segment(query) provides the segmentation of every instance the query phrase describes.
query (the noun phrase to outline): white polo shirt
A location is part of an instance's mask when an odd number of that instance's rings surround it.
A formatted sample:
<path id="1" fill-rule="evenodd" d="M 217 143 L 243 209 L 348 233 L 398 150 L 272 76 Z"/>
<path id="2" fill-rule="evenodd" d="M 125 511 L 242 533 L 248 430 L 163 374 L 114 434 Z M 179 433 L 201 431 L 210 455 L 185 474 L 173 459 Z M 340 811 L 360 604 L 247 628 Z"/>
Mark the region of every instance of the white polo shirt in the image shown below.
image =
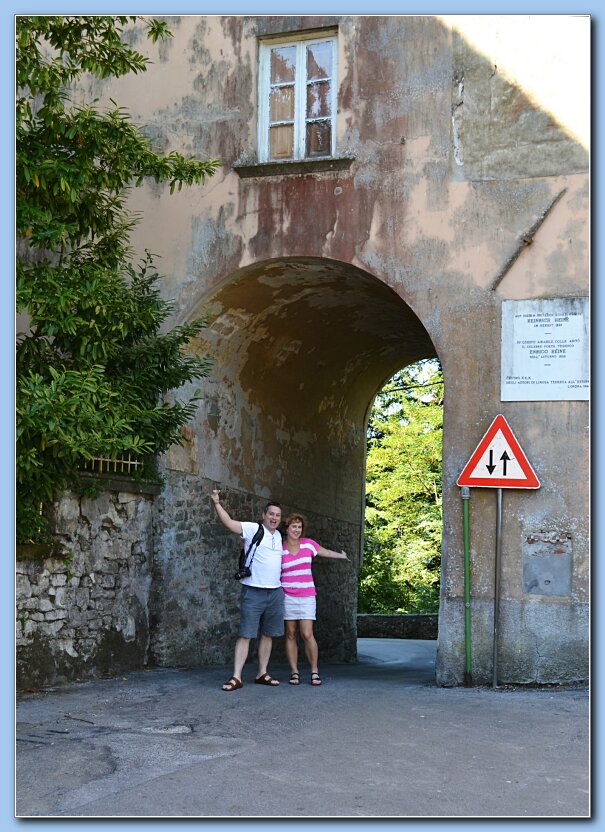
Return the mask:
<path id="1" fill-rule="evenodd" d="M 250 565 L 250 559 L 255 551 L 251 566 L 251 576 L 240 580 L 242 584 L 259 588 L 276 588 L 281 586 L 282 538 L 280 532 L 276 530 L 272 535 L 263 524 L 264 535 L 257 548 L 253 546 L 247 558 L 247 565 Z M 247 550 L 254 535 L 258 528 L 258 523 L 248 522 L 242 522 L 242 536 L 245 548 Z"/>

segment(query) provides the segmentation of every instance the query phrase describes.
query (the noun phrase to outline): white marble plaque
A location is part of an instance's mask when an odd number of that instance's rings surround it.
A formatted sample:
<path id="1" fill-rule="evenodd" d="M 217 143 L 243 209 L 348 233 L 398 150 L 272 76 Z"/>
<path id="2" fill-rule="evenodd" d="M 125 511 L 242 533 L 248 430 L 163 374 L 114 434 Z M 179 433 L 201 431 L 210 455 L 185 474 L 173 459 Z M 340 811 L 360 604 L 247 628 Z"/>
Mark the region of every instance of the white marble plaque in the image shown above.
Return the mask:
<path id="1" fill-rule="evenodd" d="M 587 400 L 589 396 L 589 354 L 588 325 L 589 307 L 587 298 L 561 298 L 536 300 L 502 301 L 501 353 L 501 401 Z"/>

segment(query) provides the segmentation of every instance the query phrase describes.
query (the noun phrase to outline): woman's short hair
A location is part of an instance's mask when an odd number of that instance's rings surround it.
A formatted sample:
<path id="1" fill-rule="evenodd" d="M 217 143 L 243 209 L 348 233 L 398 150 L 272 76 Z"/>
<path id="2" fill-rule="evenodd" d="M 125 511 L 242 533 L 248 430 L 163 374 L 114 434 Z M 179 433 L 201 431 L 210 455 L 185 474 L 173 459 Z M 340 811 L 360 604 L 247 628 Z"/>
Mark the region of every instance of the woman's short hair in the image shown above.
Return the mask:
<path id="1" fill-rule="evenodd" d="M 305 529 L 306 525 L 306 520 L 301 514 L 297 513 L 292 513 L 285 519 L 284 524 L 285 531 L 292 523 L 296 522 L 300 522 L 302 526 L 302 533 L 304 534 Z"/>

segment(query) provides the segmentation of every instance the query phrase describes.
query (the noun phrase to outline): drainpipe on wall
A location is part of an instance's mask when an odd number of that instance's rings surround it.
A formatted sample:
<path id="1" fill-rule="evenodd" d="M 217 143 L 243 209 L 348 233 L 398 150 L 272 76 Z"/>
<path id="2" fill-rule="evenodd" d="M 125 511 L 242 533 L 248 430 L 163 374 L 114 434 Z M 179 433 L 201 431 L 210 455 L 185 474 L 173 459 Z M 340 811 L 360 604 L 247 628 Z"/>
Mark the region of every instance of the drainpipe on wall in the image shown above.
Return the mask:
<path id="1" fill-rule="evenodd" d="M 470 488 L 466 486 L 461 486 L 461 492 L 463 511 L 463 535 L 464 557 L 464 596 L 465 618 L 465 661 L 464 686 L 468 687 L 472 686 L 471 666 L 471 618 L 470 595 L 470 548 L 469 515 Z"/>

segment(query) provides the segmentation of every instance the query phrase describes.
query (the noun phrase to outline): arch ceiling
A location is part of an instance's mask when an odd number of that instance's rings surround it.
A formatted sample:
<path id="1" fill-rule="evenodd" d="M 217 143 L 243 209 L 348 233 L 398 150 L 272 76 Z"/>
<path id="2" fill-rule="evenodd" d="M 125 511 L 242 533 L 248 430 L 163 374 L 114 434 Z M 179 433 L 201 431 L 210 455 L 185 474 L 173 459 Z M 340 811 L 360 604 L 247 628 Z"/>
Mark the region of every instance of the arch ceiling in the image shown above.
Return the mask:
<path id="1" fill-rule="evenodd" d="M 376 391 L 397 369 L 421 358 L 436 355 L 428 334 L 412 310 L 389 286 L 366 272 L 348 264 L 317 258 L 287 258 L 250 265 L 225 280 L 197 305 L 192 317 L 209 307 L 213 318 L 197 348 L 213 354 L 220 442 L 223 462 L 230 470 L 215 478 L 249 489 L 255 487 L 246 474 L 253 470 L 271 490 L 298 505 L 311 489 L 334 505 L 350 504 L 350 511 L 359 514 L 359 488 L 363 489 L 366 413 Z"/>

